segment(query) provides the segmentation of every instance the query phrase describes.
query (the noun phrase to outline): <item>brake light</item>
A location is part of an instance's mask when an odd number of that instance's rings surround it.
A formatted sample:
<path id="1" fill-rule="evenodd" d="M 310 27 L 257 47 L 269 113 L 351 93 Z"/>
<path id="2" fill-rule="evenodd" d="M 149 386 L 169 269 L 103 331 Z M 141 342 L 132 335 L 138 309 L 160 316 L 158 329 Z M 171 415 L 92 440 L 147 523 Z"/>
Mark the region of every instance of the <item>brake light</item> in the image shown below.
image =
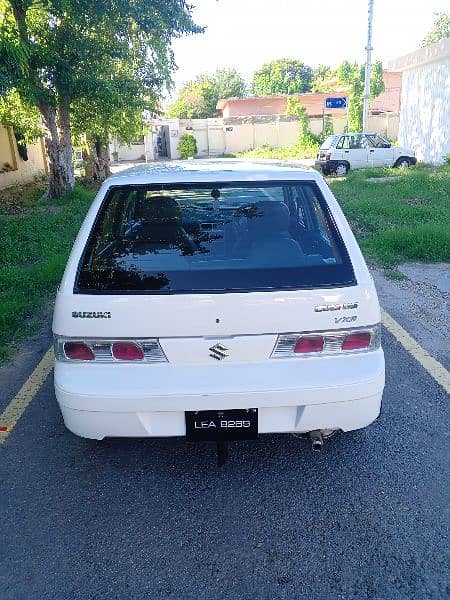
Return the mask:
<path id="1" fill-rule="evenodd" d="M 323 351 L 324 341 L 323 336 L 309 336 L 305 337 L 300 337 L 296 343 L 293 350 L 296 354 L 300 353 L 319 352 Z"/>
<path id="2" fill-rule="evenodd" d="M 355 332 L 347 335 L 343 341 L 342 346 L 342 350 L 346 351 L 349 350 L 354 350 L 366 348 L 370 347 L 371 337 L 370 332 Z"/>
<path id="3" fill-rule="evenodd" d="M 136 343 L 130 342 L 116 342 L 112 344 L 112 354 L 115 359 L 120 360 L 141 360 L 145 357 L 142 350 Z"/>
<path id="4" fill-rule="evenodd" d="M 83 342 L 64 342 L 64 353 L 67 358 L 71 360 L 77 360 L 90 361 L 95 360 L 95 357 L 92 348 Z"/>
<path id="5" fill-rule="evenodd" d="M 374 326 L 352 329 L 333 330 L 324 332 L 311 332 L 279 335 L 274 349 L 270 358 L 286 358 L 313 355 L 317 356 L 326 355 L 337 355 L 347 353 L 365 352 L 378 349 L 380 346 L 380 324 Z"/>
<path id="6" fill-rule="evenodd" d="M 161 347 L 158 339 L 152 338 L 144 338 L 129 340 L 106 340 L 101 338 L 80 340 L 55 336 L 54 343 L 55 358 L 59 361 L 95 361 L 95 363 L 109 363 L 113 364 L 119 361 L 142 361 L 142 363 L 158 363 L 167 362 L 167 359 Z"/>

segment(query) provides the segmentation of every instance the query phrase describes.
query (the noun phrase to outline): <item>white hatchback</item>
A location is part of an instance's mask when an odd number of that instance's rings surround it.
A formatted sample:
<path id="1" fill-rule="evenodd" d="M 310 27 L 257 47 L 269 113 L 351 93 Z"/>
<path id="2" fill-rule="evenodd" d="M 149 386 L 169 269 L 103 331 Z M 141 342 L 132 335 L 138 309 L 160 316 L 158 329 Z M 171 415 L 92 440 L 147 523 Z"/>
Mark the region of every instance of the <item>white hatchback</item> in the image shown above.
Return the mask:
<path id="1" fill-rule="evenodd" d="M 320 448 L 324 437 L 336 430 L 348 431 L 368 426 L 379 415 L 384 385 L 384 356 L 380 344 L 380 310 L 374 285 L 359 248 L 339 206 L 321 175 L 312 169 L 234 161 L 196 161 L 160 166 L 144 166 L 124 171 L 106 180 L 98 193 L 76 239 L 57 295 L 53 324 L 55 344 L 55 392 L 67 427 L 78 436 L 99 439 L 112 436 L 185 436 L 191 440 L 249 439 L 268 432 L 310 433 L 315 448 Z"/>
<path id="2" fill-rule="evenodd" d="M 329 136 L 320 147 L 315 164 L 326 175 L 334 173 L 340 176 L 345 175 L 349 169 L 356 169 L 372 167 L 409 167 L 416 164 L 417 160 L 413 151 L 407 148 L 393 145 L 383 137 L 375 133 L 350 133 Z"/>

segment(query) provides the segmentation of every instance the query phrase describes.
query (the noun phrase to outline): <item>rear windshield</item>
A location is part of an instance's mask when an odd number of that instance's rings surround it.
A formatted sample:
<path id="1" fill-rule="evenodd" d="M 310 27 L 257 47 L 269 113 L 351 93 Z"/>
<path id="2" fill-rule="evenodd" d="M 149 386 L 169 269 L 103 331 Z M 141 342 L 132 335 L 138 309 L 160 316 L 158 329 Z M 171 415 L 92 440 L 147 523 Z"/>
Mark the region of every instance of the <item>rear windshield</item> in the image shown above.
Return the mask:
<path id="1" fill-rule="evenodd" d="M 317 186 L 311 183 L 250 183 L 140 186 L 136 187 L 127 186 L 112 188 L 104 200 L 80 262 L 74 292 L 79 293 L 199 293 L 293 289 L 350 285 L 355 283 L 352 267 L 340 236 Z"/>

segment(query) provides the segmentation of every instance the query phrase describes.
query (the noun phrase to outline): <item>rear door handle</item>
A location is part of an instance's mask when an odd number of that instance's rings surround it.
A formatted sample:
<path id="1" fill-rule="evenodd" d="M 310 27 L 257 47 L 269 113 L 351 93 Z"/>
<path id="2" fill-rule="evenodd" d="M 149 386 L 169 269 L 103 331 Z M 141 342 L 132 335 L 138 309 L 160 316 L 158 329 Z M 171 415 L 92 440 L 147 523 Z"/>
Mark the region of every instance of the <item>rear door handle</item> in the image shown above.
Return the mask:
<path id="1" fill-rule="evenodd" d="M 345 150 L 344 153 L 349 153 L 349 150 Z"/>

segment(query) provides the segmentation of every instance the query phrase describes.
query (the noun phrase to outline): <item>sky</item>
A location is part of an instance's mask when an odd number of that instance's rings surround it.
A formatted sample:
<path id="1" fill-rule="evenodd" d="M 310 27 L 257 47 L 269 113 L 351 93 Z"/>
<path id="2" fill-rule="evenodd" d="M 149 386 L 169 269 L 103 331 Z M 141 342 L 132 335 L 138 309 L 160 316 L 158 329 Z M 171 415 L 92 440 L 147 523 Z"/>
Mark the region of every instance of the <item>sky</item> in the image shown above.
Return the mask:
<path id="1" fill-rule="evenodd" d="M 277 58 L 296 58 L 313 67 L 322 64 L 337 66 L 343 59 L 364 62 L 367 33 L 368 0 L 189 0 L 194 7 L 193 16 L 196 23 L 207 28 L 205 33 L 174 40 L 173 47 L 178 68 L 173 77 L 177 88 L 184 82 L 191 80 L 201 73 L 213 72 L 218 68 L 235 67 L 249 83 L 254 71 L 264 63 Z M 382 60 L 386 69 L 387 61 L 415 50 L 433 25 L 435 12 L 449 10 L 450 0 L 374 0 L 373 43 L 373 58 Z"/>

